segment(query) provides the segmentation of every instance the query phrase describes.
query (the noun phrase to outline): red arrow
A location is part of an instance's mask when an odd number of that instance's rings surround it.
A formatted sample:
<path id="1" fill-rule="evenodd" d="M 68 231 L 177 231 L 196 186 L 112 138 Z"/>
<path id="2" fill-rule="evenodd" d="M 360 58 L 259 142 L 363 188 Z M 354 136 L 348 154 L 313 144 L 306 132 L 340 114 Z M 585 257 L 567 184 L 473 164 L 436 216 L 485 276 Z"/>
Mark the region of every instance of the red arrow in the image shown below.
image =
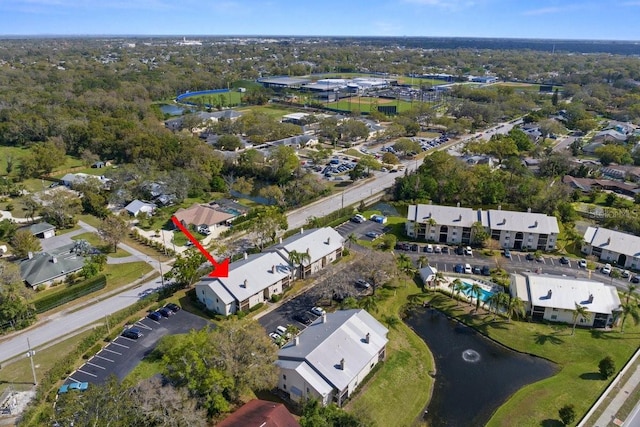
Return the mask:
<path id="1" fill-rule="evenodd" d="M 176 227 L 178 227 L 185 235 L 196 247 L 206 258 L 214 267 L 214 270 L 207 276 L 212 277 L 228 277 L 229 273 L 229 264 L 230 260 L 228 258 L 219 263 L 212 256 L 200 243 L 188 230 L 175 216 L 172 216 L 172 220 Z"/>

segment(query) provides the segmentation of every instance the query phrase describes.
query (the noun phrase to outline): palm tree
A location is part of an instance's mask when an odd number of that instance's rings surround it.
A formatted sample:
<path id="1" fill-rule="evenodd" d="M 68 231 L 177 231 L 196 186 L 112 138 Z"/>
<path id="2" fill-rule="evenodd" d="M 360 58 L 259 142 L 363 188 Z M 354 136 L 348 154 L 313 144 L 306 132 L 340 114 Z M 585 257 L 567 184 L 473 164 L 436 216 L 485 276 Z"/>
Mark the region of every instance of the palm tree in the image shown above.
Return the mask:
<path id="1" fill-rule="evenodd" d="M 465 289 L 465 284 L 458 278 L 456 278 L 453 283 L 453 290 L 456 300 L 456 308 L 458 305 L 459 299 L 459 295 L 462 290 Z"/>
<path id="2" fill-rule="evenodd" d="M 626 302 L 620 305 L 620 310 L 622 315 L 621 328 L 620 332 L 624 334 L 624 327 L 626 320 L 629 315 L 630 315 L 636 326 L 640 321 L 640 307 L 636 301 L 629 302 L 629 299 L 627 298 Z"/>
<path id="3" fill-rule="evenodd" d="M 291 276 L 293 277 L 296 266 L 299 268 L 302 266 L 304 261 L 310 262 L 311 258 L 309 252 L 299 252 L 295 250 L 289 251 L 289 261 L 293 268 L 291 270 Z M 303 278 L 303 273 L 301 270 L 301 278 Z"/>
<path id="4" fill-rule="evenodd" d="M 397 262 L 400 269 L 406 272 L 407 267 L 411 268 L 412 264 L 412 262 L 409 256 L 403 253 L 402 253 L 398 255 Z"/>
<path id="5" fill-rule="evenodd" d="M 417 259 L 418 269 L 424 268 L 423 267 L 426 265 L 428 265 L 428 259 L 426 256 L 422 255 Z"/>
<path id="6" fill-rule="evenodd" d="M 494 314 L 492 320 L 495 320 L 500 308 L 504 303 L 506 294 L 502 292 L 494 292 L 487 298 L 486 303 L 488 304 L 489 314 L 493 310 Z"/>
<path id="7" fill-rule="evenodd" d="M 353 243 L 357 243 L 357 237 L 354 233 L 350 233 L 347 237 L 347 240 L 349 249 L 351 249 Z"/>
<path id="8" fill-rule="evenodd" d="M 524 301 L 519 297 L 510 297 L 508 303 L 507 301 L 506 310 L 509 323 L 514 315 L 520 317 L 524 317 L 526 313 L 525 308 Z"/>
<path id="9" fill-rule="evenodd" d="M 364 297 L 358 302 L 359 307 L 365 310 L 370 313 L 373 312 L 377 312 L 378 310 L 378 305 L 377 298 L 374 296 L 368 296 Z"/>
<path id="10" fill-rule="evenodd" d="M 628 289 L 626 293 L 625 294 L 625 304 L 628 304 L 631 297 L 637 289 L 638 287 L 638 285 L 629 283 L 631 284 L 628 285 Z"/>
<path id="11" fill-rule="evenodd" d="M 437 224 L 437 223 L 434 219 L 430 217 L 426 222 L 428 228 L 425 232 L 425 240 L 429 241 L 428 236 L 430 236 L 432 228 L 436 226 Z"/>
<path id="12" fill-rule="evenodd" d="M 475 297 L 476 299 L 476 312 L 479 308 L 480 302 L 480 297 L 482 289 L 478 283 L 474 282 L 470 285 L 469 290 L 469 302 L 471 306 L 472 299 Z"/>
<path id="13" fill-rule="evenodd" d="M 573 303 L 575 304 L 575 308 L 573 311 L 573 324 L 572 331 L 571 335 L 574 335 L 576 326 L 579 318 L 583 318 L 586 322 L 590 318 L 590 314 L 587 310 L 587 307 L 581 305 L 577 303 Z"/>
<path id="14" fill-rule="evenodd" d="M 437 287 L 442 283 L 446 282 L 446 280 L 443 273 L 441 271 L 437 271 L 435 275 L 434 281 L 435 283 L 435 287 Z"/>

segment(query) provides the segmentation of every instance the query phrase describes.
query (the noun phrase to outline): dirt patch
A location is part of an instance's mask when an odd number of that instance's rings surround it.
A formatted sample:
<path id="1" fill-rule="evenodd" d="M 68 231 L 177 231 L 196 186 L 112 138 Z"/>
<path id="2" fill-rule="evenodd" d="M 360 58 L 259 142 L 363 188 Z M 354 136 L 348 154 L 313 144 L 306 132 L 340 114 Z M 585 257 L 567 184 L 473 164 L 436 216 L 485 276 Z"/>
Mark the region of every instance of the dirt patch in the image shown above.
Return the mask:
<path id="1" fill-rule="evenodd" d="M 13 391 L 3 394 L 2 398 L 2 402 L 0 402 L 0 425 L 10 425 L 14 423 L 16 417 L 18 417 L 25 409 L 29 403 L 35 396 L 35 390 L 30 390 L 28 391 Z"/>

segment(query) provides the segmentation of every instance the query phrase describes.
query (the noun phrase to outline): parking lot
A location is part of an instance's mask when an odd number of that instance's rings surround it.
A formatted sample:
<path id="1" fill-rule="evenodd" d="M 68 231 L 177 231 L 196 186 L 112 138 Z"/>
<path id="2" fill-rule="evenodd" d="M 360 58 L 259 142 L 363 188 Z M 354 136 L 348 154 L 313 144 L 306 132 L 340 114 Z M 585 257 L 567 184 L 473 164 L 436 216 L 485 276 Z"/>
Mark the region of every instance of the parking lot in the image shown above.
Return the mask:
<path id="1" fill-rule="evenodd" d="M 168 317 L 155 321 L 145 317 L 131 326 L 138 328 L 145 335 L 137 339 L 126 338 L 120 335 L 108 344 L 99 352 L 73 373 L 69 377 L 65 383 L 86 382 L 93 384 L 103 383 L 110 375 L 114 375 L 121 381 L 146 356 L 154 349 L 159 339 L 165 335 L 186 333 L 193 329 L 197 330 L 212 324 L 207 320 L 188 312 L 181 310 Z"/>
<path id="2" fill-rule="evenodd" d="M 375 238 L 367 235 L 367 233 L 376 233 L 378 237 L 382 235 L 386 232 L 386 228 L 384 224 L 379 223 L 369 220 L 360 223 L 348 221 L 335 228 L 338 233 L 344 237 L 348 237 L 352 232 L 356 237 L 358 239 L 371 241 Z"/>

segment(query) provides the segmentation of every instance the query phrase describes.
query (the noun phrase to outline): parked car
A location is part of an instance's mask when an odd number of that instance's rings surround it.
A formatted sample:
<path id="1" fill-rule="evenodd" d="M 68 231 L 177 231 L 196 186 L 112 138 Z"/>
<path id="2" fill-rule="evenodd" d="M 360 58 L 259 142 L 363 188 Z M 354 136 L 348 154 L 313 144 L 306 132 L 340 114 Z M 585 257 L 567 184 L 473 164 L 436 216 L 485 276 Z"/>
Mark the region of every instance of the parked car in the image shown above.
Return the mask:
<path id="1" fill-rule="evenodd" d="M 433 253 L 434 251 L 433 245 L 429 244 L 426 247 L 425 252 L 429 253 Z"/>
<path id="2" fill-rule="evenodd" d="M 210 235 L 211 233 L 210 229 L 209 229 L 208 225 L 204 224 L 200 225 L 199 225 L 197 229 L 198 233 L 205 235 Z"/>
<path id="3" fill-rule="evenodd" d="M 580 259 L 578 263 L 578 266 L 581 268 L 585 268 L 587 267 L 587 263 L 586 259 Z"/>
<path id="4" fill-rule="evenodd" d="M 535 257 L 535 260 L 538 262 L 544 262 L 544 259 L 542 255 L 539 255 Z"/>
<path id="5" fill-rule="evenodd" d="M 480 266 L 473 266 L 472 269 L 472 273 L 477 275 L 481 274 L 482 270 Z"/>
<path id="6" fill-rule="evenodd" d="M 132 327 L 133 328 L 129 328 L 122 332 L 121 336 L 128 338 L 136 340 L 144 335 L 138 328 Z"/>
<path id="7" fill-rule="evenodd" d="M 300 313 L 298 313 L 293 316 L 293 319 L 305 325 L 311 324 L 312 320 L 306 313 L 302 312 Z"/>
<path id="8" fill-rule="evenodd" d="M 467 274 L 472 274 L 472 268 L 470 264 L 465 264 L 464 267 L 464 273 Z"/>
<path id="9" fill-rule="evenodd" d="M 461 264 L 456 264 L 454 267 L 454 272 L 457 273 L 464 273 L 464 266 Z"/>
<path id="10" fill-rule="evenodd" d="M 355 282 L 355 286 L 359 288 L 366 289 L 372 288 L 371 287 L 371 286 L 366 280 L 362 279 L 357 279 Z"/>
<path id="11" fill-rule="evenodd" d="M 162 316 L 158 311 L 154 311 L 152 312 L 151 312 L 146 316 L 150 319 L 156 321 L 160 321 L 162 317 Z"/>
<path id="12" fill-rule="evenodd" d="M 173 315 L 174 313 L 173 311 L 166 307 L 164 307 L 158 310 L 158 311 L 162 316 L 167 318 Z"/>
<path id="13" fill-rule="evenodd" d="M 271 339 L 277 343 L 281 340 L 281 339 L 280 335 L 279 335 L 274 332 L 271 332 L 268 334 Z"/>
<path id="14" fill-rule="evenodd" d="M 630 281 L 632 281 L 630 282 L 636 284 L 640 283 L 640 275 L 635 275 L 637 276 L 633 276 Z"/>
<path id="15" fill-rule="evenodd" d="M 473 252 L 471 247 L 470 246 L 466 246 L 464 249 L 464 255 L 471 256 L 473 255 Z"/>
<path id="16" fill-rule="evenodd" d="M 442 249 L 439 245 L 435 245 L 433 249 L 434 251 L 434 253 L 442 253 Z"/>
<path id="17" fill-rule="evenodd" d="M 283 326 L 277 326 L 275 333 L 276 333 L 280 336 L 286 338 L 290 338 L 291 336 L 291 334 L 287 332 L 287 328 Z"/>
<path id="18" fill-rule="evenodd" d="M 505 248 L 503 252 L 504 253 L 504 257 L 510 259 L 512 258 L 510 250 L 511 249 Z"/>
<path id="19" fill-rule="evenodd" d="M 526 260 L 531 261 L 535 260 L 535 255 L 532 253 L 527 253 L 526 258 L 525 256 Z"/>
<path id="20" fill-rule="evenodd" d="M 485 276 L 490 276 L 491 274 L 490 267 L 486 265 L 482 267 L 481 274 Z"/>
<path id="21" fill-rule="evenodd" d="M 449 247 L 447 246 L 443 246 L 441 249 L 442 253 L 445 254 L 449 254 L 450 250 L 449 252 Z"/>
<path id="22" fill-rule="evenodd" d="M 72 390 L 84 391 L 87 390 L 89 385 L 88 382 L 77 382 L 69 384 L 69 388 L 70 392 Z"/>
<path id="23" fill-rule="evenodd" d="M 625 270 L 623 270 L 620 272 L 620 276 L 623 278 L 629 278 L 630 276 L 630 275 L 629 271 Z"/>
<path id="24" fill-rule="evenodd" d="M 455 250 L 455 254 L 459 255 L 463 255 L 464 253 L 464 248 L 461 246 L 457 246 Z"/>
<path id="25" fill-rule="evenodd" d="M 366 221 L 366 220 L 363 215 L 357 214 L 351 218 L 352 223 L 353 222 L 358 223 L 362 223 Z"/>
<path id="26" fill-rule="evenodd" d="M 604 274 L 608 275 L 611 273 L 612 269 L 612 268 L 611 264 L 608 263 L 600 269 L 601 273 Z"/>
<path id="27" fill-rule="evenodd" d="M 326 311 L 320 307 L 317 307 L 317 306 L 310 309 L 310 312 L 318 316 L 322 316 L 322 315 L 326 314 Z"/>
<path id="28" fill-rule="evenodd" d="M 380 237 L 380 233 L 374 232 L 375 231 L 370 231 L 366 233 L 366 236 L 371 238 L 374 239 L 378 239 L 376 238 Z"/>
<path id="29" fill-rule="evenodd" d="M 564 256 L 559 259 L 560 264 L 567 265 L 570 263 L 569 259 L 566 257 Z"/>
<path id="30" fill-rule="evenodd" d="M 411 251 L 416 252 L 418 252 L 420 248 L 418 244 L 412 244 L 411 247 Z"/>
<path id="31" fill-rule="evenodd" d="M 169 309 L 175 313 L 179 311 L 181 308 L 177 304 L 173 303 L 169 303 L 164 306 Z"/>

